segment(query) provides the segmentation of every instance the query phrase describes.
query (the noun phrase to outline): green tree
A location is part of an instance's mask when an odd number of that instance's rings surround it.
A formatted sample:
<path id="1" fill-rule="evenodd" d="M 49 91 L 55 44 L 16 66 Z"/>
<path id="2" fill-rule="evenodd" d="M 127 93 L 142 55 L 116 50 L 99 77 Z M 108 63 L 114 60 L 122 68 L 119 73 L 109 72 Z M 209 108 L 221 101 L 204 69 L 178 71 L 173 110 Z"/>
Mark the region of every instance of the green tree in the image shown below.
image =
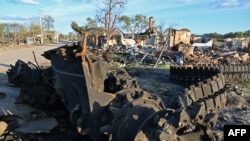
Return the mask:
<path id="1" fill-rule="evenodd" d="M 97 21 L 89 17 L 86 19 L 87 23 L 88 24 L 86 24 L 88 28 L 96 28 L 97 26 Z"/>
<path id="2" fill-rule="evenodd" d="M 129 17 L 125 15 L 121 16 L 119 19 L 119 23 L 121 24 L 121 28 L 126 31 L 130 31 L 128 32 L 132 33 L 132 38 L 134 38 L 134 34 L 136 33 L 140 33 L 147 28 L 148 24 L 147 17 L 144 15 L 141 14 L 137 14 L 133 17 Z"/>
<path id="3" fill-rule="evenodd" d="M 147 28 L 148 24 L 148 20 L 147 16 L 141 14 L 137 14 L 136 16 L 135 14 L 134 20 L 133 20 L 135 24 L 135 31 L 138 33 L 144 32 L 142 31 L 145 30 Z"/>
<path id="4" fill-rule="evenodd" d="M 243 32 L 235 32 L 235 36 L 238 38 L 243 38 Z"/>
<path id="5" fill-rule="evenodd" d="M 74 21 L 72 21 L 71 26 L 72 29 L 76 32 L 77 32 L 77 34 L 83 35 L 83 33 L 87 30 L 87 26 L 83 27 L 85 26 L 81 26 L 81 27 Z"/>
<path id="6" fill-rule="evenodd" d="M 33 22 L 31 21 L 28 27 L 29 32 L 28 35 L 29 37 L 33 37 L 34 41 L 36 37 L 38 35 L 40 35 L 41 29 L 39 24 L 35 22 Z"/>
<path id="7" fill-rule="evenodd" d="M 222 36 L 225 38 L 233 38 L 234 37 L 234 33 L 232 32 L 228 32 L 230 33 L 226 33 Z"/>
<path id="8" fill-rule="evenodd" d="M 26 28 L 23 24 L 19 24 L 18 26 L 18 30 L 16 36 L 19 43 L 20 41 L 24 43 L 23 41 L 26 40 L 27 34 L 28 33 Z"/>
<path id="9" fill-rule="evenodd" d="M 65 41 L 65 35 L 61 33 L 60 32 L 58 39 L 59 37 L 59 42 L 61 42 Z"/>
<path id="10" fill-rule="evenodd" d="M 97 25 L 98 22 L 96 20 L 92 19 L 89 17 L 85 20 L 87 20 L 87 25 L 86 25 L 90 30 L 91 28 L 90 33 L 90 35 L 89 35 L 91 39 L 91 45 L 94 46 L 98 46 L 98 41 L 99 41 L 98 39 L 100 35 L 104 34 L 104 30 L 102 28 L 98 27 L 98 23 Z"/>
<path id="11" fill-rule="evenodd" d="M 68 40 L 73 40 L 77 37 L 76 36 L 73 32 L 69 32 L 68 35 Z"/>
<path id="12" fill-rule="evenodd" d="M 203 34 L 205 36 L 212 38 L 222 38 L 223 36 L 223 35 L 216 32 L 211 33 Z"/>
<path id="13" fill-rule="evenodd" d="M 5 47 L 6 46 L 5 43 L 5 34 L 4 30 L 5 26 L 5 23 L 0 23 L 0 43 Z"/>
<path id="14" fill-rule="evenodd" d="M 104 26 L 104 30 L 107 36 L 107 43 L 112 35 L 112 33 L 116 28 L 116 23 L 118 19 L 120 16 L 120 14 L 126 3 L 127 3 L 126 0 L 103 0 L 102 7 L 101 6 L 100 10 L 96 16 L 99 23 L 100 21 Z"/>
<path id="15" fill-rule="evenodd" d="M 250 30 L 248 30 L 244 32 L 244 36 L 245 38 L 249 38 L 250 36 Z"/>
<path id="16" fill-rule="evenodd" d="M 132 18 L 129 17 L 125 15 L 121 16 L 119 19 L 120 24 L 121 22 L 121 28 L 126 31 L 133 33 L 135 32 L 133 29 L 132 22 Z"/>

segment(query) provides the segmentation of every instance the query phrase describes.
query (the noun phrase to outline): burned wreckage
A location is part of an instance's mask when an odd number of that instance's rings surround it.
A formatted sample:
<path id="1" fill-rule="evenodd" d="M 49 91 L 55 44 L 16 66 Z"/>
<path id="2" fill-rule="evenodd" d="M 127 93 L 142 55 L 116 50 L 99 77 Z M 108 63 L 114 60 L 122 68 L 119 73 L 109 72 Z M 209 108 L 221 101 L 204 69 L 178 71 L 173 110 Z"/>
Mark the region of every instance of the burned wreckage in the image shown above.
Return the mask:
<path id="1" fill-rule="evenodd" d="M 48 134 L 61 124 L 62 118 L 68 117 L 69 121 L 63 121 L 63 123 L 67 122 L 71 125 L 64 128 L 73 128 L 77 133 L 77 139 L 70 136 L 68 140 L 109 141 L 126 141 L 131 140 L 142 141 L 161 141 L 165 140 L 174 141 L 180 140 L 185 141 L 190 141 L 221 140 L 221 135 L 211 130 L 216 124 L 218 116 L 217 112 L 226 105 L 226 91 L 225 87 L 228 80 L 250 80 L 250 67 L 249 63 L 201 65 L 189 67 L 183 65 L 173 64 L 170 69 L 171 80 L 176 83 L 185 86 L 181 94 L 175 96 L 179 98 L 178 105 L 172 107 L 167 103 L 162 100 L 161 96 L 145 91 L 138 85 L 137 80 L 129 75 L 125 69 L 110 67 L 103 59 L 88 51 L 86 47 L 88 32 L 85 32 L 83 43 L 79 42 L 73 42 L 44 52 L 43 56 L 51 61 L 51 66 L 43 68 L 37 65 L 19 60 L 7 72 L 9 82 L 21 87 L 21 95 L 8 95 L 8 93 L 15 93 L 9 90 L 0 93 L 5 96 L 0 103 L 2 109 L 1 118 L 1 124 L 5 125 L 1 135 L 1 140 L 46 140 L 45 136 L 38 136 L 41 134 Z M 66 139 L 61 136 L 63 138 L 57 137 L 59 140 Z"/>

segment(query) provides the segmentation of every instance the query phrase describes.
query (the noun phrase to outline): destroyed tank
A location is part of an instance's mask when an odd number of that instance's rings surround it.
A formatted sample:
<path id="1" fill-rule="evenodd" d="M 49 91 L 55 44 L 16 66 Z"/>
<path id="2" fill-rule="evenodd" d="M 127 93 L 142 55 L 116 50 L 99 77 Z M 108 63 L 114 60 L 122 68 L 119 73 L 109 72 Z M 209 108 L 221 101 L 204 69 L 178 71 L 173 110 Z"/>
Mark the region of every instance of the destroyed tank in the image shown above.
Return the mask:
<path id="1" fill-rule="evenodd" d="M 218 111 L 225 106 L 226 100 L 226 95 L 225 86 L 226 80 L 224 76 L 228 76 L 232 74 L 231 78 L 240 72 L 244 78 L 248 78 L 250 70 L 249 64 L 241 65 L 229 65 L 234 68 L 229 70 L 223 65 L 207 65 L 187 67 L 176 65 L 172 65 L 170 69 L 171 80 L 176 83 L 185 86 L 180 95 L 176 95 L 179 99 L 178 104 L 173 107 L 163 101 L 160 96 L 143 90 L 138 84 L 136 80 L 129 75 L 126 70 L 111 67 L 101 58 L 87 51 L 86 42 L 88 32 L 85 32 L 83 43 L 79 42 L 73 42 L 48 51 L 44 52 L 43 56 L 51 61 L 51 66 L 44 68 L 40 68 L 39 66 L 19 60 L 7 72 L 9 82 L 21 87 L 21 95 L 17 96 L 17 102 L 11 102 L 16 106 L 13 111 L 17 115 L 9 117 L 10 114 L 2 114 L 1 119 L 8 126 L 1 136 L 2 141 L 10 138 L 14 140 L 46 140 L 45 136 L 39 136 L 40 134 L 53 133 L 53 130 L 57 125 L 55 120 L 62 120 L 60 111 L 69 118 L 70 128 L 73 127 L 80 137 L 76 139 L 71 138 L 67 140 L 106 141 L 161 141 L 165 140 L 174 141 L 190 141 L 221 140 L 221 135 L 211 130 L 216 124 L 218 116 Z M 26 110 L 26 114 L 17 112 L 19 106 L 24 103 L 32 106 L 31 107 L 39 109 L 35 113 L 32 109 Z M 3 109 L 7 110 L 7 104 L 2 104 Z"/>

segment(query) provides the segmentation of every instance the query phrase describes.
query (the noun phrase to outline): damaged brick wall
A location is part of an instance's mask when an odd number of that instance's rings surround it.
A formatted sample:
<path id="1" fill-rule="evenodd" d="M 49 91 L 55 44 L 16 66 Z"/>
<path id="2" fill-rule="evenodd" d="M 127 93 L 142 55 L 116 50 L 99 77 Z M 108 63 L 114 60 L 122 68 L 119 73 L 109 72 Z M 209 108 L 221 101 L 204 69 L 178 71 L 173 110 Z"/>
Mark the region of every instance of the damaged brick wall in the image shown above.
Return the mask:
<path id="1" fill-rule="evenodd" d="M 170 32 L 170 41 L 169 45 L 171 49 L 172 48 L 181 43 L 188 44 L 190 44 L 191 37 L 191 33 L 189 29 L 184 29 L 186 28 L 179 30 L 171 29 Z"/>

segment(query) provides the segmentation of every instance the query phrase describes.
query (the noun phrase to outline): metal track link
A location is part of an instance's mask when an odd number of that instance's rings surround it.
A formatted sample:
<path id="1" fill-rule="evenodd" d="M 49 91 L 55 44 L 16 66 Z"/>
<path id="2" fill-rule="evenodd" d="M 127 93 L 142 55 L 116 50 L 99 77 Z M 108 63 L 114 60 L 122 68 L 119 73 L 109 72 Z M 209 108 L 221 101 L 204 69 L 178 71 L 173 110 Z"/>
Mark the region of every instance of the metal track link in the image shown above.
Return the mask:
<path id="1" fill-rule="evenodd" d="M 184 66 L 171 66 L 170 71 L 170 77 L 172 81 L 178 84 L 186 86 L 183 93 L 182 97 L 184 106 L 189 109 L 198 103 L 204 105 L 205 113 L 209 113 L 218 111 L 225 106 L 226 102 L 226 95 L 225 88 L 226 82 L 237 81 L 237 82 L 242 81 L 248 81 L 250 78 L 250 64 L 238 63 L 240 64 L 232 64 L 206 65 L 186 67 Z"/>
<path id="2" fill-rule="evenodd" d="M 248 63 L 241 63 L 237 64 L 224 64 L 216 65 L 215 67 L 219 69 L 223 74 L 226 81 L 233 81 L 242 82 L 250 80 L 250 64 Z"/>
<path id="3" fill-rule="evenodd" d="M 185 107 L 189 109 L 191 108 L 198 103 L 204 105 L 204 109 L 206 113 L 215 112 L 225 106 L 226 100 L 224 88 L 225 84 L 225 80 L 223 75 L 218 68 L 210 66 L 197 66 L 189 67 L 175 66 L 171 66 L 170 71 L 171 76 L 171 80 L 177 83 L 182 85 L 187 86 L 184 90 L 182 97 L 184 106 Z"/>

